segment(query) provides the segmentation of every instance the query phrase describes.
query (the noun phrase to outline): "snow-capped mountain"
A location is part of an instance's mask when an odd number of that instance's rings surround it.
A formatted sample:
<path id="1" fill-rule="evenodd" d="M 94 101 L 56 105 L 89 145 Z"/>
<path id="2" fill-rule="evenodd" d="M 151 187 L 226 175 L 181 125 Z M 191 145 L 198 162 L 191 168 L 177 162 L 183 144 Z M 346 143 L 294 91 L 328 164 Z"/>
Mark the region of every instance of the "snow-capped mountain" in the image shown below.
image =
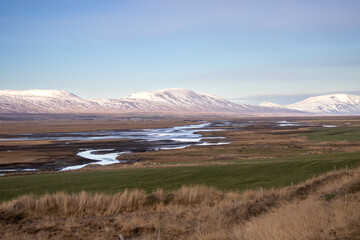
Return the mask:
<path id="1" fill-rule="evenodd" d="M 325 95 L 313 97 L 308 98 L 302 101 L 292 104 L 285 106 L 291 109 L 315 113 L 334 114 L 346 114 L 350 115 L 355 114 L 360 114 L 360 96 L 356 95 L 342 94 L 333 94 L 331 95 Z"/>
<path id="2" fill-rule="evenodd" d="M 77 97 L 78 99 L 78 96 L 64 90 L 27 90 L 23 91 L 13 90 L 0 90 L 0 96 L 14 96 L 33 97 Z"/>
<path id="3" fill-rule="evenodd" d="M 294 115 L 317 114 L 345 114 L 347 115 L 360 114 L 360 96 L 341 94 L 328 95 L 308 98 L 300 102 L 288 105 L 283 105 L 267 102 L 263 103 L 259 106 L 233 103 L 223 98 L 209 94 L 200 93 L 185 89 L 165 89 L 157 91 L 133 93 L 124 98 L 114 99 L 85 99 L 63 90 L 30 90 L 24 91 L 0 90 L 0 113 L 112 113 L 135 112 L 193 113 L 232 113 L 248 115 Z"/>
<path id="4" fill-rule="evenodd" d="M 129 101 L 136 103 L 142 110 L 149 109 L 149 105 L 153 110 L 164 111 L 177 111 L 182 112 L 186 111 L 195 112 L 199 111 L 200 112 L 255 112 L 258 110 L 255 106 L 239 104 L 233 103 L 223 98 L 216 96 L 208 94 L 195 92 L 187 89 L 166 89 L 157 91 L 149 92 L 142 92 L 131 94 L 123 99 Z"/>
<path id="5" fill-rule="evenodd" d="M 36 90 L 20 91 L 0 90 L 0 112 L 7 113 L 15 112 L 16 113 L 94 113 L 131 112 L 177 112 L 200 113 L 231 113 L 254 114 L 273 110 L 265 108 L 259 106 L 245 105 L 233 103 L 223 98 L 208 94 L 199 93 L 185 89 L 166 89 L 158 91 L 134 93 L 124 98 L 114 99 L 83 99 L 71 93 L 61 90 Z"/>
<path id="6" fill-rule="evenodd" d="M 284 109 L 286 108 L 314 114 L 337 115 L 360 115 L 360 96 L 356 95 L 342 94 L 332 94 L 330 95 L 323 95 L 319 96 L 311 97 L 299 102 L 292 104 L 286 105 L 282 105 L 274 103 L 265 102 L 259 105 L 264 106 Z"/>
<path id="7" fill-rule="evenodd" d="M 4 90 L 0 90 L 0 112 L 5 113 L 51 113 L 82 112 L 88 112 L 85 110 L 101 109 L 101 106 L 95 102 L 85 100 L 73 94 L 63 90 L 32 90 L 20 91 Z"/>
<path id="8" fill-rule="evenodd" d="M 261 105 L 260 106 L 273 108 L 278 109 L 287 109 L 289 108 L 283 105 L 270 102 L 263 102 L 259 104 Z"/>

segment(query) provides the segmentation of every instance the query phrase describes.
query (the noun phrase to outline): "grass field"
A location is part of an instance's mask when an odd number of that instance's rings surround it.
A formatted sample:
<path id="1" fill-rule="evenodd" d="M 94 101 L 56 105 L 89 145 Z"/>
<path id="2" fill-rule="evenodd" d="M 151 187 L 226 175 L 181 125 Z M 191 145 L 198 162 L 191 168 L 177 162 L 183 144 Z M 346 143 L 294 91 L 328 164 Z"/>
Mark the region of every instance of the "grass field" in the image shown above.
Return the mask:
<path id="1" fill-rule="evenodd" d="M 280 187 L 287 186 L 293 182 L 294 184 L 303 181 L 321 173 L 332 171 L 335 164 L 337 170 L 347 167 L 353 168 L 360 163 L 360 152 L 354 152 L 352 153 L 345 153 L 299 156 L 274 159 L 240 160 L 229 162 L 223 165 L 177 166 L 164 166 L 156 168 L 122 169 L 118 170 L 96 171 L 88 171 L 48 174 L 43 174 L 5 177 L 0 179 L 0 201 L 8 200 L 23 194 L 32 193 L 38 195 L 61 191 L 73 193 L 82 191 L 112 193 L 122 191 L 125 189 L 141 189 L 150 192 L 159 188 L 166 190 L 172 190 L 177 189 L 184 185 L 196 185 L 201 184 L 215 187 L 224 190 L 237 190 L 242 191 L 248 189 Z"/>
<path id="2" fill-rule="evenodd" d="M 360 167 L 346 171 L 339 171 L 327 173 L 290 187 L 262 191 L 258 189 L 241 192 L 229 191 L 221 191 L 215 188 L 203 186 L 191 186 L 172 191 L 157 190 L 147 193 L 141 190 L 133 190 L 115 194 L 89 193 L 84 191 L 76 194 L 59 193 L 47 194 L 41 196 L 27 195 L 0 204 L 0 239 L 31 239 L 44 240 L 51 239 L 55 240 L 70 239 L 118 240 L 120 233 L 125 240 L 175 239 L 214 240 L 242 240 L 315 239 L 324 240 L 359 239 L 360 233 Z"/>
<path id="3" fill-rule="evenodd" d="M 345 141 L 356 142 L 360 141 L 360 127 L 339 127 L 335 128 L 322 128 L 313 133 L 303 134 L 307 137 L 311 140 L 316 141 Z"/>

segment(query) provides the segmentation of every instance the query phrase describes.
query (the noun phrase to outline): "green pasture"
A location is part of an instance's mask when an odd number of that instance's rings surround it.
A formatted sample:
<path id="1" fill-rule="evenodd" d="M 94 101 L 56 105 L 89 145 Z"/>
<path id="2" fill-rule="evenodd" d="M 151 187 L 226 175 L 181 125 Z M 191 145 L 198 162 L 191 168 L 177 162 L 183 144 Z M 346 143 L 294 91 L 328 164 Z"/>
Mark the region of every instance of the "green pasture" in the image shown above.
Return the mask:
<path id="1" fill-rule="evenodd" d="M 183 185 L 196 185 L 201 184 L 215 187 L 226 191 L 235 190 L 242 191 L 248 189 L 268 188 L 288 186 L 293 182 L 294 184 L 313 177 L 314 173 L 317 175 L 329 171 L 333 171 L 335 165 L 337 170 L 344 169 L 347 164 L 350 169 L 356 167 L 360 162 L 360 152 L 354 152 L 350 153 L 344 153 L 298 156 L 273 159 L 239 160 L 233 161 L 228 165 L 179 166 L 164 166 L 157 168 L 129 169 L 98 171 L 70 172 L 47 174 L 1 177 L 0 180 L 0 201 L 9 200 L 23 194 L 37 194 L 52 193 L 60 191 L 71 193 L 82 191 L 110 193 L 122 191 L 125 189 L 142 189 L 149 192 L 161 188 L 165 190 L 171 190 L 179 188 Z"/>
<path id="2" fill-rule="evenodd" d="M 359 142 L 360 140 L 360 127 L 338 127 L 334 128 L 322 128 L 312 132 L 303 134 L 305 136 L 314 141 L 340 141 Z"/>

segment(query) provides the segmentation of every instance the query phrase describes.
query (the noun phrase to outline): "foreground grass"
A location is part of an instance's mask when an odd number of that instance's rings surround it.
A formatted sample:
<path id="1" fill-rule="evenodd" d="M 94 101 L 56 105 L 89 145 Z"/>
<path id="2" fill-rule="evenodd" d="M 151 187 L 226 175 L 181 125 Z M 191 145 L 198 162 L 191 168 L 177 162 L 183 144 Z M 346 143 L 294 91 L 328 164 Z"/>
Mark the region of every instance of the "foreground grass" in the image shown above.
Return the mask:
<path id="1" fill-rule="evenodd" d="M 71 172 L 65 173 L 45 174 L 5 177 L 0 178 L 0 201 L 8 200 L 24 194 L 31 194 L 40 195 L 46 193 L 53 193 L 61 191 L 68 193 L 76 193 L 82 191 L 91 192 L 114 193 L 128 189 L 140 189 L 150 192 L 160 188 L 166 191 L 178 189 L 184 185 L 203 185 L 212 186 L 222 190 L 229 191 L 234 190 L 243 191 L 249 189 L 257 189 L 261 187 L 264 189 L 288 186 L 293 182 L 295 184 L 325 172 L 333 170 L 335 164 L 338 171 L 341 167 L 343 170 L 347 164 L 349 169 L 357 166 L 360 162 L 360 155 L 358 151 L 354 153 L 344 153 L 321 155 L 288 157 L 286 158 L 257 160 L 240 160 L 224 165 L 177 166 L 153 168 L 113 170 L 103 171 Z"/>
<path id="2" fill-rule="evenodd" d="M 230 240 L 237 239 L 241 240 L 264 239 L 270 240 L 287 239 L 359 239 L 360 235 L 360 168 L 347 171 L 340 171 L 328 173 L 291 187 L 261 191 L 257 190 L 247 191 L 241 193 L 221 191 L 212 187 L 200 186 L 183 187 L 177 190 L 167 192 L 159 189 L 150 193 L 140 190 L 126 191 L 114 194 L 92 194 L 84 192 L 74 194 L 58 193 L 40 196 L 26 195 L 0 205 L 0 239 L 36 239 L 40 240 L 49 239 L 119 239 L 119 234 L 127 240 L 144 239 L 185 239 L 204 240 L 217 239 Z"/>

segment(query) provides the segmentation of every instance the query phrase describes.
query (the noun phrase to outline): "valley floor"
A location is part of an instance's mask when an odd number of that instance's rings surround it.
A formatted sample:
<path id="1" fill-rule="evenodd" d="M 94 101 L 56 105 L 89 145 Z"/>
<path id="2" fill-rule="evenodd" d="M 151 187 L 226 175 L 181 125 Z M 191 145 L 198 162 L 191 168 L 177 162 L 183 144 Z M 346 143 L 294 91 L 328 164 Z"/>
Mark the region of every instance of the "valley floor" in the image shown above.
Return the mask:
<path id="1" fill-rule="evenodd" d="M 235 161 L 246 161 L 253 162 L 260 159 L 275 159 L 298 156 L 311 160 L 322 154 L 347 153 L 360 151 L 360 117 L 334 117 L 288 118 L 273 118 L 191 118 L 187 119 L 181 118 L 164 119 L 150 118 L 128 118 L 112 120 L 76 121 L 6 122 L 0 122 L 0 169 L 39 169 L 43 172 L 48 171 L 55 171 L 62 168 L 91 162 L 77 155 L 82 149 L 112 149 L 119 152 L 132 151 L 130 154 L 121 154 L 121 160 L 125 160 L 132 164 L 115 164 L 108 166 L 102 166 L 92 165 L 83 170 L 95 169 L 102 170 L 107 169 L 155 167 L 159 165 L 180 164 L 225 164 Z M 148 151 L 150 142 L 138 141 L 130 139 L 74 140 L 48 140 L 44 139 L 25 141 L 8 139 L 15 134 L 28 134 L 35 133 L 45 137 L 51 134 L 66 133 L 71 134 L 97 131 L 127 131 L 131 129 L 143 129 L 160 128 L 202 123 L 203 120 L 220 125 L 211 129 L 223 131 L 209 131 L 200 133 L 203 137 L 222 138 L 213 142 L 222 141 L 230 144 L 213 146 L 209 145 L 191 146 L 184 149 L 152 151 Z M 12 175 L 11 172 L 0 172 L 0 174 Z M 21 174 L 33 174 L 33 172 L 26 171 Z M 337 126 L 332 128 L 322 126 Z"/>
<path id="2" fill-rule="evenodd" d="M 0 177 L 0 239 L 120 239 L 119 234 L 126 240 L 135 239 L 289 239 L 360 239 L 360 117 L 327 117 L 323 118 L 302 118 L 206 119 L 223 124 L 222 131 L 209 131 L 200 133 L 207 137 L 224 137 L 231 144 L 212 146 L 192 146 L 184 149 L 141 152 L 121 155 L 132 164 L 116 164 L 105 166 L 92 165 L 80 170 L 65 172 L 41 171 L 35 174 L 30 172 L 7 174 Z M 18 166 L 27 167 L 33 164 L 43 165 L 55 163 L 61 165 L 72 164 L 83 161 L 75 154 L 82 148 L 93 147 L 118 147 L 128 143 L 124 139 L 100 141 L 73 141 L 68 147 L 61 141 L 28 141 L 26 147 L 22 141 L 0 141 L 0 164 L 2 168 Z M 178 126 L 200 121 L 202 119 L 188 119 L 144 120 L 133 119 L 117 121 L 75 121 L 15 122 L 0 122 L 0 134 L 3 138 L 9 134 L 28 133 L 72 132 Z M 295 125 L 279 122 L 284 121 L 300 123 Z M 227 127 L 224 121 L 232 122 Z"/>

